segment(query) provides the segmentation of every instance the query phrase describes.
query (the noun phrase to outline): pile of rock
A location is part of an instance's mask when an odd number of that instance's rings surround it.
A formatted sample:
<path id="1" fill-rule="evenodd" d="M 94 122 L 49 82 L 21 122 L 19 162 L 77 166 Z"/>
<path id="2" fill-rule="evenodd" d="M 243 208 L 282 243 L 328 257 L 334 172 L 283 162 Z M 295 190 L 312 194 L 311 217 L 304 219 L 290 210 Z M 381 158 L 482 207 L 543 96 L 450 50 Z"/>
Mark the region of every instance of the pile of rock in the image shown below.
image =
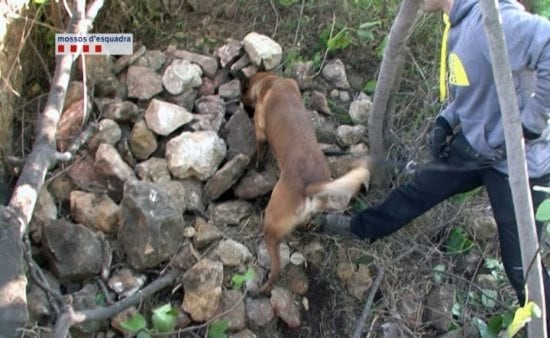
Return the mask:
<path id="1" fill-rule="evenodd" d="M 276 286 L 270 298 L 244 298 L 242 291 L 230 289 L 231 276 L 255 265 L 256 277 L 250 284 L 260 284 L 269 266 L 269 257 L 259 240 L 262 210 L 253 201 L 270 192 L 277 179 L 277 168 L 268 163 L 263 171 L 254 167 L 255 140 L 252 120 L 239 101 L 243 85 L 236 74 L 249 76 L 259 69 L 274 70 L 280 65 L 282 54 L 280 46 L 268 37 L 252 32 L 242 41 L 229 40 L 212 57 L 170 47 L 163 51 L 140 48 L 134 55 L 117 59 L 101 57 L 86 57 L 87 85 L 93 95 L 87 112 L 83 110 L 83 83 L 71 82 L 58 135 L 58 146 L 63 152 L 79 133 L 88 115 L 96 117 L 97 130 L 70 167 L 57 171 L 41 194 L 30 228 L 33 242 L 50 267 L 52 283 L 74 293 L 75 309 L 97 306 L 98 284 L 89 281 L 99 277 L 105 281 L 111 298 L 121 298 L 133 293 L 149 281 L 146 272 L 167 265 L 182 271 L 183 297 L 179 303 L 183 312 L 178 327 L 206 321 L 229 309 L 234 309 L 223 317 L 230 320 L 229 330 L 237 337 L 254 337 L 251 330 L 270 323 L 277 317 L 293 328 L 301 324 L 300 313 L 307 304 L 308 279 L 303 266 L 323 249 L 319 242 L 290 246 L 283 242 L 280 249 L 289 286 Z M 298 82 L 312 114 L 320 141 L 326 149 L 366 153 L 365 126 L 372 103 L 366 95 L 352 88 L 341 60 L 331 60 L 324 65 L 320 76 L 314 76 L 311 63 L 296 63 L 290 73 Z M 351 264 L 339 268 L 339 275 L 354 297 L 361 299 L 372 281 L 367 268 Z M 47 318 L 50 314 L 45 296 L 33 285 L 28 299 L 33 318 Z M 350 125 L 340 125 L 333 117 L 326 96 L 349 112 Z M 338 176 L 349 169 L 353 155 L 330 158 L 333 175 Z M 86 323 L 73 331 L 87 336 L 102 329 L 106 323 Z M 230 232 L 238 227 L 241 237 Z M 115 266 L 111 266 L 109 257 L 114 257 Z M 113 318 L 112 327 L 120 327 Z M 64 205 L 69 212 L 63 216 Z"/>

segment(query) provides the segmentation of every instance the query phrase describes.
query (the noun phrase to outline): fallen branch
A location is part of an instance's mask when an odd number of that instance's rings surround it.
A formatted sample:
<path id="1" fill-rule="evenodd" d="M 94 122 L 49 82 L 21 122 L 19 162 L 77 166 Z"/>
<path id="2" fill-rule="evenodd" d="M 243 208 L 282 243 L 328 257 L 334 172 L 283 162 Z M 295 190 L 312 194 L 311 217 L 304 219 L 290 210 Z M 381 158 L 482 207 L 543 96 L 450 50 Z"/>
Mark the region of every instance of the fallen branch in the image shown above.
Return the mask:
<path id="1" fill-rule="evenodd" d="M 35 208 L 39 193 L 44 184 L 47 171 L 56 164 L 56 152 L 55 139 L 57 128 L 70 78 L 74 55 L 64 55 L 57 58 L 55 72 L 52 81 L 52 85 L 45 108 L 39 119 L 38 128 L 36 132 L 36 140 L 19 177 L 12 196 L 8 205 L 0 209 L 0 272 L 0 297 L 1 301 L 0 312 L 0 335 L 11 336 L 15 335 L 15 330 L 25 325 L 28 319 L 28 314 L 26 308 L 26 291 L 27 281 L 24 268 L 24 247 L 22 241 Z M 85 15 L 85 0 L 76 0 L 75 5 L 76 12 L 72 15 L 67 33 L 86 33 L 103 4 L 103 0 L 96 0 L 89 7 L 88 16 Z"/>
<path id="2" fill-rule="evenodd" d="M 52 337 L 61 338 L 67 337 L 70 328 L 74 325 L 89 321 L 101 321 L 111 318 L 117 314 L 130 307 L 138 304 L 148 297 L 163 289 L 168 286 L 172 285 L 181 274 L 181 272 L 176 270 L 171 270 L 138 292 L 107 307 L 102 307 L 93 309 L 78 311 L 74 311 L 69 297 L 65 305 L 64 312 L 57 321 L 54 328 Z"/>
<path id="3" fill-rule="evenodd" d="M 353 333 L 352 338 L 360 338 L 365 325 L 373 303 L 375 295 L 379 288 L 382 278 L 384 274 L 384 270 L 381 266 L 377 270 L 377 275 L 373 284 L 370 290 L 369 295 L 365 304 L 361 315 L 359 319 L 356 327 Z"/>

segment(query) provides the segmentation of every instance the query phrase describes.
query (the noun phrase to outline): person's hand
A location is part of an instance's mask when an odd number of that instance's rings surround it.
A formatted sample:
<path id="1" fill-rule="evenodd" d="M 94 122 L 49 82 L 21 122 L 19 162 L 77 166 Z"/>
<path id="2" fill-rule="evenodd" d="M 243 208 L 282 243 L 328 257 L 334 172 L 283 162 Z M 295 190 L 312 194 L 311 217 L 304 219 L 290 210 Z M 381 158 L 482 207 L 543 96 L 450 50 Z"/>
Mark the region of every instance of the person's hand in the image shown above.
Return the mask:
<path id="1" fill-rule="evenodd" d="M 427 142 L 430 153 L 434 158 L 444 158 L 449 155 L 443 152 L 444 147 L 446 143 L 448 136 L 452 135 L 452 129 L 446 120 L 442 116 L 438 116 L 435 121 L 434 125 L 428 135 Z"/>

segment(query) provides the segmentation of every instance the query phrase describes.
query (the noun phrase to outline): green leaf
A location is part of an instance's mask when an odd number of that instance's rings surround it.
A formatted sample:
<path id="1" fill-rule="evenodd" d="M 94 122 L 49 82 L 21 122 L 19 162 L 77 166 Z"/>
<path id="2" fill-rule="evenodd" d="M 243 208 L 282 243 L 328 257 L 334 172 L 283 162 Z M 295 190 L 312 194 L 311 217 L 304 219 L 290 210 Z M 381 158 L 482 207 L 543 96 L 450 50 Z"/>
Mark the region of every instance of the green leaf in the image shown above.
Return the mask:
<path id="1" fill-rule="evenodd" d="M 506 331 L 507 333 L 507 337 L 512 337 L 516 334 L 529 322 L 530 322 L 533 317 L 537 317 L 537 318 L 541 316 L 541 311 L 537 304 L 531 301 L 523 307 L 519 307 L 516 311 L 512 323 L 508 327 Z"/>
<path id="2" fill-rule="evenodd" d="M 550 199 L 546 199 L 541 203 L 537 209 L 536 215 L 536 219 L 539 221 L 544 222 L 550 221 Z"/>
<path id="3" fill-rule="evenodd" d="M 216 320 L 209 325 L 208 330 L 208 337 L 211 338 L 226 338 L 227 336 L 228 335 L 224 332 L 228 329 L 229 324 L 229 320 Z"/>
<path id="4" fill-rule="evenodd" d="M 143 330 L 137 333 L 136 338 L 152 338 L 152 335 L 148 332 Z"/>
<path id="5" fill-rule="evenodd" d="M 330 51 L 334 51 L 343 49 L 350 45 L 352 41 L 347 28 L 342 28 L 344 29 L 340 30 L 337 34 L 327 41 L 327 49 Z"/>
<path id="6" fill-rule="evenodd" d="M 466 233 L 463 229 L 455 227 L 451 232 L 447 244 L 448 253 L 451 255 L 457 255 L 461 253 L 466 252 L 473 246 L 473 240 L 469 239 Z"/>
<path id="7" fill-rule="evenodd" d="M 483 320 L 479 318 L 475 318 L 474 321 L 474 322 L 477 327 L 480 334 L 481 338 L 495 338 L 498 336 L 497 335 L 491 332 L 488 326 Z"/>
<path id="8" fill-rule="evenodd" d="M 482 291 L 481 298 L 482 305 L 486 307 L 484 308 L 490 309 L 494 308 L 496 305 L 495 299 L 497 298 L 497 293 L 495 290 L 489 289 L 483 289 Z"/>
<path id="9" fill-rule="evenodd" d="M 368 82 L 367 82 L 363 88 L 363 92 L 364 91 L 368 93 L 374 93 L 376 88 L 377 82 L 376 80 L 372 80 Z"/>
<path id="10" fill-rule="evenodd" d="M 33 0 L 34 3 L 38 5 L 42 5 L 48 2 L 46 1 L 48 0 Z"/>
<path id="11" fill-rule="evenodd" d="M 494 316 L 492 316 L 487 324 L 490 332 L 496 335 L 498 335 L 502 328 L 503 327 L 504 315 L 500 314 Z"/>
<path id="12" fill-rule="evenodd" d="M 153 326 L 157 331 L 162 333 L 167 332 L 173 331 L 175 327 L 178 314 L 178 310 L 170 304 L 166 304 L 153 310 L 152 319 Z"/>
<path id="13" fill-rule="evenodd" d="M 233 275 L 231 280 L 232 284 L 234 290 L 237 290 L 241 288 L 243 284 L 253 279 L 255 275 L 255 271 L 253 267 L 249 267 L 245 274 L 237 274 Z"/>
<path id="14" fill-rule="evenodd" d="M 136 332 L 145 329 L 147 324 L 145 319 L 141 313 L 137 312 L 130 318 L 121 322 L 121 327 L 126 330 L 130 332 Z"/>
<path id="15" fill-rule="evenodd" d="M 379 22 L 381 21 L 376 21 L 372 22 L 368 22 L 360 24 L 357 30 L 357 33 L 360 39 L 366 41 L 370 41 L 374 40 L 374 33 L 373 28 L 381 23 Z"/>

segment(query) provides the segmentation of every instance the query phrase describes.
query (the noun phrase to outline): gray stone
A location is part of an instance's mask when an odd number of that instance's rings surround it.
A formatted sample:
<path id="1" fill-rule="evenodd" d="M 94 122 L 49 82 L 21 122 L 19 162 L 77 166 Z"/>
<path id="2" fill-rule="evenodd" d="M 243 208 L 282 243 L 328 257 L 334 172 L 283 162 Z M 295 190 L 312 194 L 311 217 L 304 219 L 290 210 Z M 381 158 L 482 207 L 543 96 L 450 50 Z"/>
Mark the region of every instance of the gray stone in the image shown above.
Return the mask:
<path id="1" fill-rule="evenodd" d="M 207 213 L 210 217 L 213 224 L 221 226 L 234 225 L 240 225 L 244 223 L 248 218 L 252 216 L 253 212 L 252 206 L 249 202 L 245 201 L 237 200 L 232 200 L 230 201 L 222 202 L 216 204 L 212 203 L 208 206 Z"/>
<path id="2" fill-rule="evenodd" d="M 349 89 L 350 85 L 347 78 L 345 67 L 342 61 L 338 59 L 329 60 L 325 65 L 322 70 L 322 76 L 334 86 L 340 89 Z"/>
<path id="3" fill-rule="evenodd" d="M 193 130 L 208 130 L 218 132 L 223 122 L 226 111 L 225 102 L 217 95 L 209 95 L 200 97 L 195 103 L 195 109 L 197 114 L 192 115 L 197 122 L 192 125 Z"/>
<path id="4" fill-rule="evenodd" d="M 121 202 L 121 217 L 120 228 L 118 232 L 118 238 L 131 266 L 138 270 L 149 268 L 169 259 L 176 251 L 183 239 L 183 230 L 185 226 L 181 211 L 160 186 L 154 183 L 142 181 L 132 181 L 124 185 L 124 197 Z"/>
<path id="5" fill-rule="evenodd" d="M 248 248 L 242 244 L 234 240 L 230 239 L 219 241 L 218 245 L 214 251 L 213 255 L 215 259 L 221 261 L 224 266 L 233 267 L 237 267 L 245 264 L 253 258 L 252 254 Z"/>
<path id="6" fill-rule="evenodd" d="M 148 67 L 130 66 L 128 69 L 127 77 L 128 97 L 132 98 L 136 98 L 140 100 L 148 100 L 157 94 L 161 93 L 163 89 L 162 82 L 162 77 L 156 73 L 154 69 Z"/>
<path id="7" fill-rule="evenodd" d="M 280 64 L 282 57 L 282 49 L 280 45 L 267 36 L 256 32 L 251 32 L 243 38 L 243 46 L 251 61 L 254 65 L 259 66 L 263 65 L 267 71 L 274 69 Z"/>
<path id="8" fill-rule="evenodd" d="M 297 304 L 293 301 L 292 293 L 288 290 L 279 287 L 275 287 L 271 292 L 270 302 L 274 310 L 278 317 L 282 319 L 290 328 L 297 328 L 301 325 L 300 310 Z"/>
<path id="9" fill-rule="evenodd" d="M 178 128 L 188 123 L 193 119 L 193 115 L 184 108 L 171 103 L 155 99 L 150 102 L 145 114 L 145 121 L 147 122 L 147 126 L 156 134 L 166 136 Z"/>
<path id="10" fill-rule="evenodd" d="M 258 326 L 264 326 L 270 322 L 275 316 L 272 306 L 268 298 L 263 297 L 261 298 L 246 298 L 245 303 L 247 318 L 251 321 Z"/>
<path id="11" fill-rule="evenodd" d="M 149 159 L 138 164 L 135 169 L 137 175 L 140 179 L 154 182 L 169 181 L 170 179 L 170 174 L 168 169 L 166 159 L 154 157 Z"/>
<path id="12" fill-rule="evenodd" d="M 438 330 L 444 332 L 448 330 L 452 322 L 452 309 L 454 301 L 455 291 L 453 287 L 449 285 L 435 285 L 429 294 L 426 303 L 425 318 L 425 322 L 433 326 Z"/>
<path id="13" fill-rule="evenodd" d="M 173 138 L 166 144 L 166 158 L 170 172 L 176 177 L 182 179 L 190 177 L 195 177 L 202 181 L 209 179 L 216 171 L 218 167 L 225 157 L 226 153 L 226 149 L 225 142 L 214 131 L 200 131 L 196 132 L 184 132 L 179 136 Z"/>
<path id="14" fill-rule="evenodd" d="M 354 124 L 361 124 L 366 125 L 370 116 L 373 107 L 373 103 L 370 97 L 363 93 L 359 93 L 361 94 L 351 103 L 349 108 L 348 113 L 352 120 Z"/>
<path id="15" fill-rule="evenodd" d="M 118 124 L 114 120 L 105 118 L 101 120 L 98 125 L 98 130 L 88 143 L 88 149 L 93 152 L 95 152 L 101 143 L 105 143 L 109 144 L 113 146 L 120 140 L 122 135 L 121 130 Z"/>
<path id="16" fill-rule="evenodd" d="M 64 220 L 54 220 L 48 226 L 43 229 L 43 239 L 49 261 L 53 271 L 58 278 L 62 281 L 73 281 L 78 282 L 98 274 L 101 267 L 103 254 L 102 250 L 103 246 L 102 241 L 95 232 L 80 224 L 74 224 Z"/>
<path id="17" fill-rule="evenodd" d="M 215 200 L 232 187 L 243 174 L 251 159 L 242 154 L 238 154 L 215 173 L 207 182 L 205 186 L 205 192 L 208 199 Z"/>
<path id="18" fill-rule="evenodd" d="M 230 159 L 234 157 L 239 153 L 252 158 L 256 150 L 256 144 L 254 128 L 252 121 L 242 107 L 239 108 L 229 119 L 225 126 L 226 137 L 225 137 L 227 144 L 227 158 Z"/>
<path id="19" fill-rule="evenodd" d="M 198 87 L 202 84 L 202 71 L 199 66 L 186 60 L 180 60 L 176 59 L 168 66 L 164 72 L 162 79 L 163 85 L 167 92 L 172 95 L 177 95 L 187 90 Z"/>

